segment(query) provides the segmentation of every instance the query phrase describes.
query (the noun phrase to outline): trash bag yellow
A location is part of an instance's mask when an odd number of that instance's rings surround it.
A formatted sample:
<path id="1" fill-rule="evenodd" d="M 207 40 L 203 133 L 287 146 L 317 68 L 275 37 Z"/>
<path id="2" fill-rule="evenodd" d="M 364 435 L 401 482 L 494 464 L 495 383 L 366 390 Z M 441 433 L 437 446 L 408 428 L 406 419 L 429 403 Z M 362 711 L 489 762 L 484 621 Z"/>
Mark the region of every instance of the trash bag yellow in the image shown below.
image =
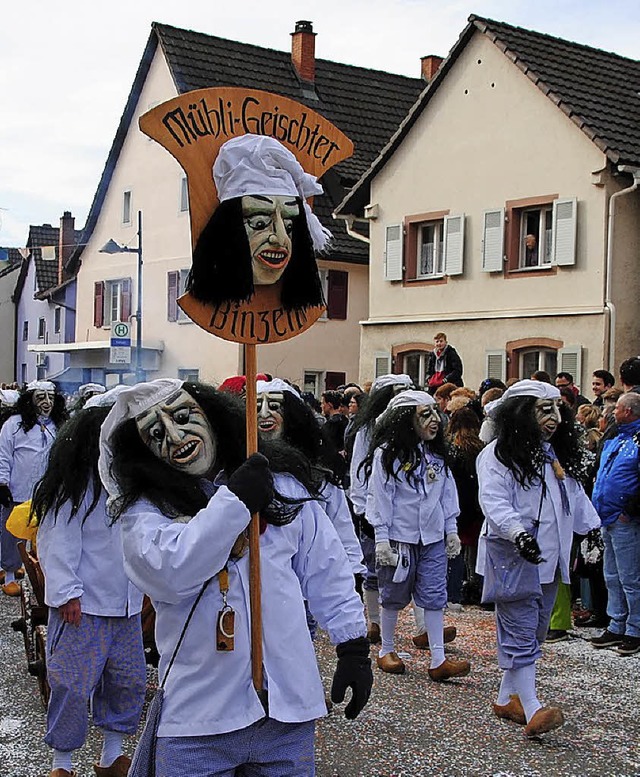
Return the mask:
<path id="1" fill-rule="evenodd" d="M 34 543 L 36 539 L 37 529 L 35 522 L 30 523 L 31 507 L 31 500 L 16 505 L 10 514 L 7 520 L 6 527 L 9 532 L 19 539 L 30 541 Z"/>

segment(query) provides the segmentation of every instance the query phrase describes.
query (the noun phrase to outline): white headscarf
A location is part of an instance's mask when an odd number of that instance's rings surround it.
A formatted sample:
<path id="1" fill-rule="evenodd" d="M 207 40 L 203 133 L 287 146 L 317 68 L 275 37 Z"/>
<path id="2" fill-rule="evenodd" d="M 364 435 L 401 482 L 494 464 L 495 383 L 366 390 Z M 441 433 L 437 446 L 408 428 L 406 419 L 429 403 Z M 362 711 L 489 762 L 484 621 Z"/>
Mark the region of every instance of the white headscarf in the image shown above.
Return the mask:
<path id="1" fill-rule="evenodd" d="M 128 386 L 120 390 L 113 406 L 101 427 L 100 440 L 99 472 L 103 485 L 111 500 L 120 496 L 118 485 L 111 475 L 111 466 L 113 458 L 113 451 L 111 445 L 113 435 L 116 429 L 127 420 L 133 419 L 145 412 L 155 405 L 167 400 L 181 390 L 184 382 L 178 379 L 163 378 L 154 381 L 139 383 L 133 386 Z"/>
<path id="2" fill-rule="evenodd" d="M 12 389 L 0 389 L 0 400 L 3 405 L 11 407 L 15 406 L 17 403 L 20 395 L 19 391 Z"/>
<path id="3" fill-rule="evenodd" d="M 84 409 L 94 407 L 100 407 L 113 406 L 119 394 L 131 387 L 124 384 L 119 384 L 101 393 L 97 393 L 90 397 L 84 405 Z"/>
<path id="4" fill-rule="evenodd" d="M 78 390 L 79 397 L 83 397 L 90 393 L 98 394 L 102 394 L 106 391 L 106 387 L 104 385 L 96 383 L 88 383 L 80 386 Z"/>
<path id="5" fill-rule="evenodd" d="M 387 374 L 377 377 L 373 382 L 371 388 L 371 392 L 375 391 L 382 388 L 390 386 L 405 386 L 408 388 L 412 386 L 413 382 L 410 376 L 406 374 Z"/>
<path id="6" fill-rule="evenodd" d="M 41 390 L 46 391 L 55 391 L 56 387 L 54 383 L 50 381 L 44 381 L 34 380 L 27 384 L 26 390 L 29 391 Z"/>
<path id="7" fill-rule="evenodd" d="M 275 378 L 270 381 L 257 380 L 257 394 L 282 393 L 286 391 L 292 394 L 302 402 L 302 398 L 294 388 L 283 380 L 278 378 Z"/>
<path id="8" fill-rule="evenodd" d="M 384 412 L 378 418 L 376 423 L 380 423 L 385 418 L 389 416 L 391 412 L 399 408 L 406 407 L 413 407 L 435 405 L 435 400 L 429 393 L 419 390 L 406 390 L 397 394 L 391 399 Z"/>
<path id="9" fill-rule="evenodd" d="M 222 145 L 213 166 L 213 176 L 220 202 L 239 197 L 254 195 L 273 196 L 289 196 L 301 198 L 304 204 L 307 222 L 315 250 L 320 252 L 327 248 L 332 236 L 313 213 L 305 199 L 323 193 L 323 189 L 314 176 L 305 172 L 293 153 L 275 138 L 250 134 L 246 134 L 229 140 Z"/>
<path id="10" fill-rule="evenodd" d="M 530 396 L 542 399 L 559 399 L 561 395 L 558 388 L 545 382 L 528 379 L 524 379 L 515 383 L 506 390 L 498 402 L 501 402 L 514 397 L 526 396 Z"/>

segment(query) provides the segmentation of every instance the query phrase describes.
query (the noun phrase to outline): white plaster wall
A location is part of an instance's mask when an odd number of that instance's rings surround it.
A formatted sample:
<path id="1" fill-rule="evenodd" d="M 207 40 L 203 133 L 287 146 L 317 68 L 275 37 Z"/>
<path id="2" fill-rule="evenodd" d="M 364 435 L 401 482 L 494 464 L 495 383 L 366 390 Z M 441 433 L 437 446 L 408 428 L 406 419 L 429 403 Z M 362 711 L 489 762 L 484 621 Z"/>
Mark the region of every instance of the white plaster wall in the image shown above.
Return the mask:
<path id="1" fill-rule="evenodd" d="M 405 342 L 432 342 L 433 334 L 443 328 L 465 361 L 465 382 L 474 387 L 485 377 L 485 350 L 504 348 L 507 341 L 528 337 L 547 337 L 583 347 L 583 375 L 603 366 L 603 313 L 607 191 L 595 185 L 593 173 L 605 167 L 605 157 L 561 111 L 483 35 L 476 33 L 403 143 L 372 183 L 371 202 L 379 205 L 379 216 L 372 224 L 369 322 L 380 326 L 363 326 L 361 354 L 361 380 L 372 377 L 375 354 Z M 482 270 L 482 212 L 503 207 L 507 201 L 555 194 L 578 199 L 577 263 L 572 267 L 560 267 L 550 275 L 504 277 L 502 273 L 487 273 Z M 410 215 L 446 210 L 465 215 L 464 274 L 448 278 L 445 284 L 408 287 L 383 280 L 385 227 Z M 381 326 L 387 321 L 398 322 L 395 326 Z"/>

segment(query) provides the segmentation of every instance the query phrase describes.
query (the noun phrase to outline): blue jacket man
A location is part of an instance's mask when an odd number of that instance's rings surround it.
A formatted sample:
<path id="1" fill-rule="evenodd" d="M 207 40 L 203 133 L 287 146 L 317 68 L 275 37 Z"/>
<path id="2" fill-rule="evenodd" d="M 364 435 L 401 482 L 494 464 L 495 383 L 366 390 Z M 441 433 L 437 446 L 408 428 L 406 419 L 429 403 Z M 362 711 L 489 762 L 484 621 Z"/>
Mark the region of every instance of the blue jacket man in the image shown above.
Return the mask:
<path id="1" fill-rule="evenodd" d="M 615 420 L 619 430 L 617 436 L 605 443 L 593 492 L 592 501 L 602 521 L 604 548 L 604 575 L 609 597 L 607 612 L 611 620 L 609 626 L 602 635 L 593 639 L 592 644 L 598 648 L 617 645 L 620 655 L 631 655 L 640 651 L 640 395 L 629 391 L 619 398 L 614 411 Z"/>

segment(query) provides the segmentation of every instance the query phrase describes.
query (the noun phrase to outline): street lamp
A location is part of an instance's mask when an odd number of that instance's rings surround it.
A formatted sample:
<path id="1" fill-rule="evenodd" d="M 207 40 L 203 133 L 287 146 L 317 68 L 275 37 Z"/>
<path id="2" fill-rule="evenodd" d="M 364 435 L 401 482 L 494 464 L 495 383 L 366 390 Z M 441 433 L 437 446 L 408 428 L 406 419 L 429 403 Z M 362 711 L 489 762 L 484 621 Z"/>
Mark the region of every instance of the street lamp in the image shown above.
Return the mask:
<path id="1" fill-rule="evenodd" d="M 138 227 L 137 235 L 138 239 L 138 246 L 135 248 L 120 245 L 111 238 L 98 252 L 109 254 L 126 253 L 133 253 L 137 254 L 137 307 L 135 315 L 136 321 L 136 366 L 135 373 L 137 382 L 142 382 L 145 376 L 142 366 L 142 268 L 143 264 L 142 243 L 142 211 L 139 210 L 137 215 Z"/>

